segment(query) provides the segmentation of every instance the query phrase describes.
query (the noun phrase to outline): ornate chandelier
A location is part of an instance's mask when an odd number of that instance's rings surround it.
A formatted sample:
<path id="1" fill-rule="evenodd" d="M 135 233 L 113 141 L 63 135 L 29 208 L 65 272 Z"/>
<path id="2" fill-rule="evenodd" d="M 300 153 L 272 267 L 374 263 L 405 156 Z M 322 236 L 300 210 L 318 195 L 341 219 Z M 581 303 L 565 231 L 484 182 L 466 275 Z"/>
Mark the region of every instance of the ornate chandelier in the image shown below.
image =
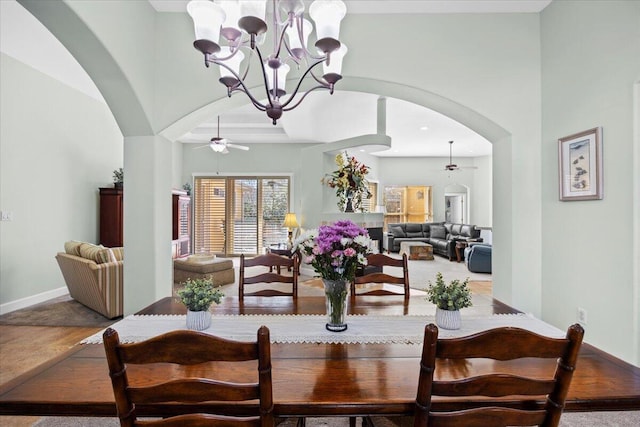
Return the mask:
<path id="1" fill-rule="evenodd" d="M 307 50 L 307 40 L 313 28 L 311 22 L 304 18 L 304 3 L 300 0 L 272 0 L 273 52 L 264 58 L 259 46 L 264 43 L 268 27 L 265 20 L 267 0 L 192 0 L 187 6 L 187 11 L 194 21 L 195 37 L 194 47 L 203 53 L 206 68 L 212 63 L 220 66 L 220 82 L 226 86 L 229 98 L 236 91 L 244 92 L 256 108 L 267 113 L 274 125 L 284 112 L 296 108 L 310 92 L 319 89 L 327 89 L 332 95 L 335 83 L 341 79 L 342 60 L 348 48 L 339 42 L 340 22 L 346 13 L 346 6 L 342 0 L 316 0 L 310 5 L 309 14 L 316 24 L 316 53 Z M 245 82 L 250 68 L 251 58 L 255 54 L 259 62 L 267 101 L 262 102 L 250 92 Z M 299 68 L 306 67 L 292 92 L 288 95 L 285 89 L 286 76 L 290 68 L 288 62 Z M 303 82 L 308 75 L 318 83 L 296 99 Z M 314 72 L 314 68 L 323 63 L 323 74 L 320 78 Z M 247 59 L 245 67 L 241 72 L 241 64 L 245 58 L 245 52 Z M 220 41 L 221 36 L 227 43 L 221 46 Z"/>

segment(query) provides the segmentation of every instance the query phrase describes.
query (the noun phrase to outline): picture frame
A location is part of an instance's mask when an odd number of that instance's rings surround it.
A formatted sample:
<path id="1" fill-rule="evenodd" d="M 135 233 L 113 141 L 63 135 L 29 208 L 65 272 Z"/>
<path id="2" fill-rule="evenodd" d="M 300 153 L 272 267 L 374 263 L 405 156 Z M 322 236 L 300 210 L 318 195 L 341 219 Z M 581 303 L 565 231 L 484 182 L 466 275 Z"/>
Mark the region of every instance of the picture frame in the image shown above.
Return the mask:
<path id="1" fill-rule="evenodd" d="M 599 200 L 603 198 L 603 183 L 602 140 L 602 127 L 597 127 L 558 139 L 559 181 L 559 201 L 567 201 Z"/>

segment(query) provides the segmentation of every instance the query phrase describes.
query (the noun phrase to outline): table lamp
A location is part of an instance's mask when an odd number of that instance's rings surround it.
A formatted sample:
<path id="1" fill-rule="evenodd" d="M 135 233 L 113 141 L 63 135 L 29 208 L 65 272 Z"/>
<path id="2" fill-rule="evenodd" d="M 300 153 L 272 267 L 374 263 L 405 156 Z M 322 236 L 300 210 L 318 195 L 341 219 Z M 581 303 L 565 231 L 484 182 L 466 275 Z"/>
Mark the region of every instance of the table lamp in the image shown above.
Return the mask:
<path id="1" fill-rule="evenodd" d="M 295 213 L 286 213 L 282 226 L 288 228 L 288 247 L 291 248 L 293 243 L 292 241 L 293 229 L 299 227 Z"/>

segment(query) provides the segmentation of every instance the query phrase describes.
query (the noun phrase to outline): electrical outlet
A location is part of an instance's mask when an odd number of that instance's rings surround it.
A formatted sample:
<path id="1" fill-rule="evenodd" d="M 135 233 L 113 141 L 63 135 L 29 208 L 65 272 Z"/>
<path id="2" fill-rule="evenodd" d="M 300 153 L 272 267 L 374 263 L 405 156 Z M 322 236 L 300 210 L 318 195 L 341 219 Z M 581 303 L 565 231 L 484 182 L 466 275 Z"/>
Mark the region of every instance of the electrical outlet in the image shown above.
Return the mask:
<path id="1" fill-rule="evenodd" d="M 586 309 L 579 307 L 578 306 L 577 313 L 577 320 L 580 324 L 585 325 L 587 324 L 587 313 Z"/>

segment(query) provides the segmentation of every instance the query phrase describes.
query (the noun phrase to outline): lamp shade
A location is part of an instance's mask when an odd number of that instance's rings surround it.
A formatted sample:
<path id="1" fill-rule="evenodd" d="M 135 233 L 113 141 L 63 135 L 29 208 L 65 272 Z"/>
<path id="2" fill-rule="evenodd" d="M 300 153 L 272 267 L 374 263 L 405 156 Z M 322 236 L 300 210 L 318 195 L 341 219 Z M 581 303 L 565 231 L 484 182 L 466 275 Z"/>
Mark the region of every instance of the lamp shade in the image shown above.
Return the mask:
<path id="1" fill-rule="evenodd" d="M 330 54 L 329 64 L 328 65 L 326 59 L 323 63 L 323 70 L 325 75 L 331 73 L 342 75 L 342 65 L 344 57 L 348 51 L 346 44 L 341 44 L 340 48 Z"/>
<path id="2" fill-rule="evenodd" d="M 313 29 L 313 26 L 309 20 L 303 19 L 302 22 L 303 29 L 302 30 L 302 35 L 303 37 L 302 44 L 299 36 L 298 35 L 298 29 L 297 25 L 289 26 L 286 30 L 286 34 L 288 38 L 290 49 L 302 49 L 306 47 L 309 36 Z"/>
<path id="3" fill-rule="evenodd" d="M 309 14 L 316 24 L 316 34 L 318 40 L 325 38 L 339 39 L 340 22 L 346 14 L 346 6 L 344 2 L 340 0 L 317 0 L 309 7 Z"/>
<path id="4" fill-rule="evenodd" d="M 240 32 L 238 22 L 240 18 L 240 3 L 236 0 L 226 0 L 220 3 L 219 3 L 226 15 L 226 18 L 222 25 L 223 28 L 232 28 Z"/>
<path id="5" fill-rule="evenodd" d="M 191 0 L 187 6 L 187 10 L 194 23 L 195 35 L 195 40 L 208 40 L 218 44 L 219 40 L 221 26 L 226 16 L 224 10 L 219 6 L 210 1 L 200 0 Z"/>
<path id="6" fill-rule="evenodd" d="M 285 94 L 285 86 L 287 75 L 290 70 L 289 65 L 282 63 L 277 69 L 277 71 L 270 67 L 267 61 L 264 65 L 264 69 L 266 73 L 267 79 L 268 88 L 270 92 L 276 96 L 281 96 Z M 277 76 L 277 87 L 274 93 L 274 83 L 275 77 L 273 76 Z"/>
<path id="7" fill-rule="evenodd" d="M 251 16 L 256 17 L 265 22 L 266 10 L 266 0 L 240 0 L 240 13 L 242 17 Z"/>
<path id="8" fill-rule="evenodd" d="M 240 67 L 241 63 L 244 58 L 242 51 L 237 51 L 234 56 L 223 62 L 228 66 L 237 74 L 240 75 Z M 228 57 L 231 53 L 231 48 L 228 46 L 222 46 L 219 54 L 217 54 L 218 57 L 223 58 Z M 235 77 L 229 70 L 221 66 L 220 69 L 220 77 Z"/>
<path id="9" fill-rule="evenodd" d="M 295 228 L 299 227 L 295 213 L 286 213 L 282 226 L 284 227 L 291 228 Z"/>

